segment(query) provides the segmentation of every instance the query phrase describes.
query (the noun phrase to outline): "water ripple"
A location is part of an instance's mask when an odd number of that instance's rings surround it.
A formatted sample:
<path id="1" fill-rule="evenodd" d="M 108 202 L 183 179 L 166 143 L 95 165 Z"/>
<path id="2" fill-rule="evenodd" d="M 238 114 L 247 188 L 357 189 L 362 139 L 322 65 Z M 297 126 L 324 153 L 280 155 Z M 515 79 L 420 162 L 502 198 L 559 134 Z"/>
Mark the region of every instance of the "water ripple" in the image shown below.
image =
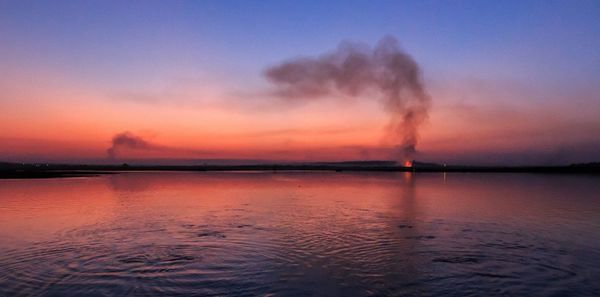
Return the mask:
<path id="1" fill-rule="evenodd" d="M 335 180 L 322 185 L 320 180 L 309 177 L 284 179 L 278 178 L 265 185 L 254 177 L 248 187 L 238 180 L 233 184 L 206 176 L 195 176 L 188 181 L 172 180 L 173 185 L 163 183 L 163 179 L 151 180 L 162 187 L 144 186 L 140 192 L 131 191 L 111 197 L 119 203 L 109 207 L 109 214 L 94 220 L 79 219 L 79 223 L 48 230 L 43 238 L 15 244 L 0 242 L 0 296 L 103 296 L 107 295 L 250 296 L 390 296 L 565 295 L 592 296 L 600 294 L 600 250 L 591 232 L 584 233 L 593 240 L 581 236 L 571 240 L 564 224 L 549 224 L 542 228 L 489 218 L 469 212 L 473 201 L 466 208 L 470 215 L 456 215 L 448 210 L 458 195 L 453 196 L 443 203 L 427 194 L 428 187 L 419 188 L 425 194 L 415 194 L 414 188 L 400 187 L 386 179 L 365 188 L 358 183 Z M 528 209 L 530 215 L 538 214 L 539 209 Z M 18 208 L 12 206 L 11 213 L 18 213 Z M 32 207 L 23 207 L 22 211 L 29 212 Z M 61 189 L 53 184 L 52 191 Z M 469 192 L 470 186 L 459 193 Z M 44 224 L 36 226 L 43 231 Z"/>

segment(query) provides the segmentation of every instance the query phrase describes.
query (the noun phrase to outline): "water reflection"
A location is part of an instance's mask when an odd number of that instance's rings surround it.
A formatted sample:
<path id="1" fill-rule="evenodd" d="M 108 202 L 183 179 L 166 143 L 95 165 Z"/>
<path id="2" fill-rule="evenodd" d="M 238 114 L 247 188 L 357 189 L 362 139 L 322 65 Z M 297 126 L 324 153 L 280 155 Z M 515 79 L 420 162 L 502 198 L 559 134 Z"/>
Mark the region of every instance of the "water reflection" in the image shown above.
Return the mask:
<path id="1" fill-rule="evenodd" d="M 594 280 L 600 278 L 600 223 L 599 178 L 587 176 L 430 174 L 263 173 L 127 173 L 99 177 L 38 180 L 0 180 L 0 295 L 113 295 L 126 294 L 199 295 L 453 295 L 478 294 L 495 295 L 560 294 L 595 295 L 600 289 Z"/>

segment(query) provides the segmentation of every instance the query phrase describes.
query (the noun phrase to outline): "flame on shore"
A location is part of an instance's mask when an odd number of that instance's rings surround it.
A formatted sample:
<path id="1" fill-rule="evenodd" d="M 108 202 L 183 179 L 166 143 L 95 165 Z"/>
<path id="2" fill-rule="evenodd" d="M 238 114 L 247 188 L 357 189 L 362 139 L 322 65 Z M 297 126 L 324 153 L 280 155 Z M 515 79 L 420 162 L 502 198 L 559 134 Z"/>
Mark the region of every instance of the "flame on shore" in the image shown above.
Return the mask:
<path id="1" fill-rule="evenodd" d="M 403 165 L 405 166 L 403 167 L 412 167 L 412 161 L 408 160 L 404 161 Z"/>

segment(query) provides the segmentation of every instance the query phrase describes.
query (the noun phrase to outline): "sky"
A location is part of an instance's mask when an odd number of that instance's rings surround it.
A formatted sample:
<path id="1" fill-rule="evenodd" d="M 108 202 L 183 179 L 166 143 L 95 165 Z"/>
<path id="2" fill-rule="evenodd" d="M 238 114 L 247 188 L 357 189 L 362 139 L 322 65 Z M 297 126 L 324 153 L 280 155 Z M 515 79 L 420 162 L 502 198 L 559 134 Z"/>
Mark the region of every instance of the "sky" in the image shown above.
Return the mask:
<path id="1" fill-rule="evenodd" d="M 322 57 L 351 42 L 370 49 L 388 36 L 397 39 L 400 49 L 417 62 L 422 82 L 430 101 L 426 120 L 418 127 L 418 142 L 412 158 L 430 162 L 470 164 L 559 164 L 600 161 L 600 1 L 186 1 L 0 1 L 0 162 L 118 163 L 124 160 L 181 160 L 236 159 L 301 161 L 324 161 L 397 159 L 397 144 L 389 138 L 390 113 L 375 93 L 364 92 L 341 100 L 339 93 L 308 100 L 291 100 L 275 96 L 273 81 L 266 76 L 267 70 L 295 59 Z"/>

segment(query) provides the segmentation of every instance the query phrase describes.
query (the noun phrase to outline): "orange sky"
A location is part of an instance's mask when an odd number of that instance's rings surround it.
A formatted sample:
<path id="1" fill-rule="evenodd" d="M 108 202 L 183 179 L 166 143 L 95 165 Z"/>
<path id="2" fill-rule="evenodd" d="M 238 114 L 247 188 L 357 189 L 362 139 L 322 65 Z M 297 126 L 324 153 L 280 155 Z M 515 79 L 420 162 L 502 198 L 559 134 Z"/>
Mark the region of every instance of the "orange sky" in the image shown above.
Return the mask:
<path id="1" fill-rule="evenodd" d="M 206 87 L 180 86 L 171 90 L 176 98 L 159 98 L 157 102 L 140 102 L 109 97 L 102 89 L 81 85 L 48 74 L 34 80 L 16 76 L 3 83 L 3 96 L 13 99 L 3 103 L 0 120 L 0 126 L 5 127 L 0 134 L 0 154 L 10 161 L 32 160 L 43 161 L 95 160 L 107 158 L 106 150 L 115 134 L 128 131 L 154 144 L 172 148 L 167 150 L 146 150 L 124 149 L 119 152 L 119 159 L 167 158 L 184 159 L 222 158 L 229 159 L 311 160 L 390 159 L 393 155 L 385 131 L 388 116 L 377 102 L 354 101 L 349 104 L 331 100 L 323 100 L 292 106 L 255 100 L 252 104 L 240 104 L 238 99 L 217 85 Z M 599 109 L 576 110 L 575 106 L 558 102 L 539 106 L 529 101 L 509 104 L 481 103 L 480 97 L 488 98 L 487 102 L 502 102 L 498 98 L 515 94 L 522 96 L 537 96 L 526 89 L 502 90 L 480 83 L 464 82 L 460 84 L 434 84 L 429 88 L 434 101 L 429 120 L 422 129 L 418 157 L 441 162 L 466 154 L 479 155 L 483 152 L 518 152 L 534 148 L 538 150 L 566 143 L 584 142 L 597 132 L 600 122 L 594 117 Z"/>

